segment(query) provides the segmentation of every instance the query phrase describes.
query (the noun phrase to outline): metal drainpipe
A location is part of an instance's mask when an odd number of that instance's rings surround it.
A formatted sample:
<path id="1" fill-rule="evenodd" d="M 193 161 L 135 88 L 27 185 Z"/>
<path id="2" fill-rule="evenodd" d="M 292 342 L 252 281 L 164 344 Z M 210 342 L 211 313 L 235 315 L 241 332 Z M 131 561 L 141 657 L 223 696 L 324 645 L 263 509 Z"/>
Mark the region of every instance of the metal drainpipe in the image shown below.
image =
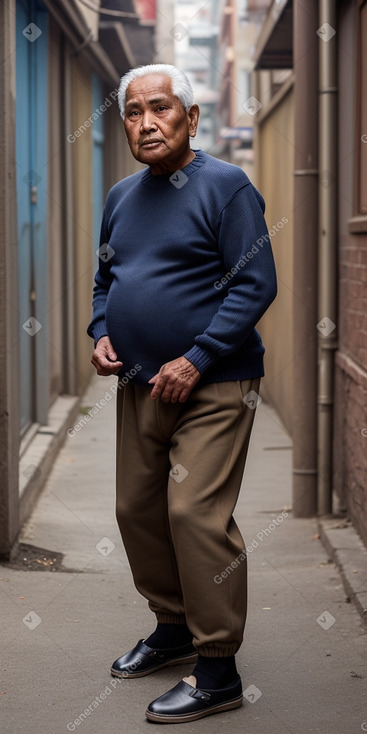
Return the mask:
<path id="1" fill-rule="evenodd" d="M 319 39 L 319 283 L 318 294 L 319 354 L 318 377 L 318 514 L 323 515 L 332 513 L 332 474 L 333 410 L 334 370 L 334 353 L 337 347 L 337 333 L 335 328 L 337 316 L 337 84 L 337 53 L 336 34 L 327 41 L 327 35 L 336 30 L 336 0 L 320 0 L 319 27 L 325 29 L 324 40 Z"/>
<path id="2" fill-rule="evenodd" d="M 315 32 L 318 26 L 318 0 L 309 0 L 306 10 L 299 1 L 293 4 L 294 64 L 295 81 L 294 90 L 295 127 L 294 166 L 294 206 L 293 297 L 293 420 L 292 425 L 293 447 L 293 472 L 292 507 L 295 518 L 315 516 L 317 506 L 317 340 L 316 336 L 317 308 L 318 214 L 318 38 Z"/>

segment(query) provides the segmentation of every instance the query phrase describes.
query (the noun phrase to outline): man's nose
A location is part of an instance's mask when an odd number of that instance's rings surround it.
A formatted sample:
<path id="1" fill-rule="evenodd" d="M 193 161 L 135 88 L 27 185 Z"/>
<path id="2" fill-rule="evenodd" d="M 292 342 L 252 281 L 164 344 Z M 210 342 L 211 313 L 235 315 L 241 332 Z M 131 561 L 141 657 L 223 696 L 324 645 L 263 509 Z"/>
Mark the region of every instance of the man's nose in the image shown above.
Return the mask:
<path id="1" fill-rule="evenodd" d="M 141 130 L 147 132 L 152 130 L 156 130 L 157 128 L 152 112 L 149 110 L 145 112 L 144 112 L 141 119 Z"/>

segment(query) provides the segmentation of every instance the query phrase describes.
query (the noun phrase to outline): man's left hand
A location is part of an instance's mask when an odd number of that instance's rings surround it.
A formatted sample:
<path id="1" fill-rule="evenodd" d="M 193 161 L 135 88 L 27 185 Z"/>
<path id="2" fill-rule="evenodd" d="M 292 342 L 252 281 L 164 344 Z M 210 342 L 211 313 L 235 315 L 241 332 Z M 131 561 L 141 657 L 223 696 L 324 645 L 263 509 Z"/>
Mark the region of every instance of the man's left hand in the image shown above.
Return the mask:
<path id="1" fill-rule="evenodd" d="M 157 374 L 151 378 L 148 382 L 154 386 L 150 396 L 153 399 L 161 398 L 162 402 L 185 402 L 193 388 L 199 380 L 201 375 L 199 371 L 184 357 L 180 357 L 163 365 Z"/>

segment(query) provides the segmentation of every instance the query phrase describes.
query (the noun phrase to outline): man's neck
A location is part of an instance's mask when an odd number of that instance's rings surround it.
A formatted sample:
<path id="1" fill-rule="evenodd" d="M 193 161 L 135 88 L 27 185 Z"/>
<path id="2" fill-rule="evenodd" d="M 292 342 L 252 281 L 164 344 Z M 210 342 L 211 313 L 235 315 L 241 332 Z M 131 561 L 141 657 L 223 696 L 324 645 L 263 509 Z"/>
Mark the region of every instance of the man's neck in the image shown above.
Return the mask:
<path id="1" fill-rule="evenodd" d="M 160 175 L 169 173 L 173 173 L 178 170 L 180 170 L 190 163 L 194 159 L 196 154 L 193 150 L 189 149 L 185 155 L 185 156 L 178 160 L 174 163 L 164 162 L 165 161 L 160 162 L 150 165 L 150 170 L 152 175 Z"/>

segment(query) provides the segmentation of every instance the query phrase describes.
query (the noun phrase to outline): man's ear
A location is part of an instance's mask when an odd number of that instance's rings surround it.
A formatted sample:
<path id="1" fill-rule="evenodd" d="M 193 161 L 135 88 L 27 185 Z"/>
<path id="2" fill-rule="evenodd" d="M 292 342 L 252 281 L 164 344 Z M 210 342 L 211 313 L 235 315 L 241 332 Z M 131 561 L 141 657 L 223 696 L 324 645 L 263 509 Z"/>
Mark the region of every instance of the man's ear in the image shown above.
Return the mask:
<path id="1" fill-rule="evenodd" d="M 200 112 L 199 108 L 197 104 L 193 104 L 188 111 L 189 120 L 189 136 L 191 137 L 195 137 L 197 130 Z"/>

